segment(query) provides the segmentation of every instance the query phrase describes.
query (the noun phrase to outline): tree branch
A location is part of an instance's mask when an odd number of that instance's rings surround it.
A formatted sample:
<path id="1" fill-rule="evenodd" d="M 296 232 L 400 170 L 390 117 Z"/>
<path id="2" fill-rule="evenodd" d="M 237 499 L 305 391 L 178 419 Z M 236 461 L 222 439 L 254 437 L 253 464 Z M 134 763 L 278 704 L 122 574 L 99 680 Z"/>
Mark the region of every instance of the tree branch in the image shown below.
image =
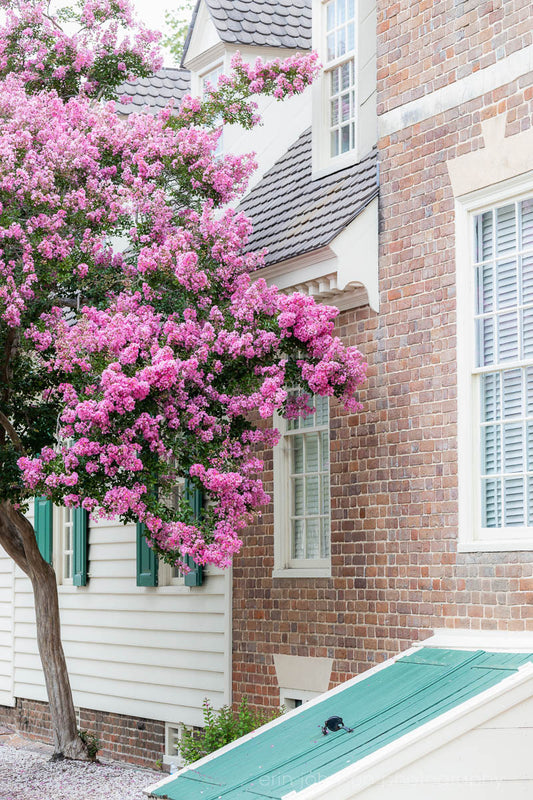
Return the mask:
<path id="1" fill-rule="evenodd" d="M 13 444 L 15 448 L 21 455 L 25 455 L 25 450 L 23 446 L 20 438 L 17 432 L 6 416 L 0 410 L 0 424 L 4 429 L 7 433 Z"/>
<path id="2" fill-rule="evenodd" d="M 0 543 L 7 553 L 24 572 L 28 575 L 30 574 L 30 569 L 23 542 L 18 529 L 11 519 L 11 514 L 8 513 L 8 503 L 0 503 Z"/>

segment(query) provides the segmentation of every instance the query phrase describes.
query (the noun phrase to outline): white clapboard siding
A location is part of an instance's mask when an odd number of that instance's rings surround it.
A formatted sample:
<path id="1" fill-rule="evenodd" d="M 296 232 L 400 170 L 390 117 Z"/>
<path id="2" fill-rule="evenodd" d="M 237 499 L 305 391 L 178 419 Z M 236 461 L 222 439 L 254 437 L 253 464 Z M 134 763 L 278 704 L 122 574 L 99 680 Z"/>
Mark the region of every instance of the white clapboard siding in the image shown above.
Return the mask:
<path id="1" fill-rule="evenodd" d="M 89 581 L 87 587 L 59 586 L 63 642 L 76 706 L 188 725 L 202 724 L 201 705 L 207 696 L 216 708 L 230 701 L 230 574 L 209 568 L 202 587 L 190 589 L 181 585 L 149 588 L 136 586 L 136 560 L 135 527 L 107 521 L 92 522 L 89 533 Z M 0 615 L 4 585 L 2 575 L 11 568 L 11 589 L 15 598 L 14 609 L 10 608 L 9 646 L 3 663 L 0 637 L 0 682 L 5 668 L 11 671 L 14 696 L 40 700 L 47 699 L 35 635 L 34 601 L 30 583 L 20 570 L 13 571 L 10 560 L 0 554 Z"/>
<path id="2" fill-rule="evenodd" d="M 0 546 L 0 705 L 14 705 L 13 687 L 14 673 L 13 665 L 14 609 L 14 564 Z"/>

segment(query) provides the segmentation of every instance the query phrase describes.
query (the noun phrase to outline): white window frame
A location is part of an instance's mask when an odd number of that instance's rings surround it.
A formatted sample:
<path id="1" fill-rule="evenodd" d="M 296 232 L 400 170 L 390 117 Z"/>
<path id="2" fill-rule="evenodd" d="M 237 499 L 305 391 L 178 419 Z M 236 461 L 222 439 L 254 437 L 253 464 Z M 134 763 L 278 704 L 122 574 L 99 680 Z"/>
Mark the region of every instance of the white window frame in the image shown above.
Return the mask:
<path id="1" fill-rule="evenodd" d="M 165 722 L 165 752 L 163 758 L 163 763 L 170 767 L 170 772 L 173 773 L 185 766 L 185 761 L 179 752 L 175 749 L 174 744 L 176 739 L 181 739 L 183 733 L 184 727 L 183 723 L 171 723 Z"/>
<path id="2" fill-rule="evenodd" d="M 473 267 L 474 235 L 473 219 L 479 213 L 503 205 L 533 196 L 533 172 L 528 172 L 516 178 L 472 192 L 456 199 L 455 208 L 456 239 L 458 403 L 458 497 L 459 504 L 458 552 L 493 552 L 533 550 L 533 528 L 509 528 L 509 535 L 502 538 L 500 529 L 491 530 L 481 528 L 480 477 L 481 473 L 480 452 L 479 379 L 473 377 L 480 372 L 475 368 L 475 272 Z M 508 368 L 515 366 L 517 362 L 509 362 Z"/>
<path id="3" fill-rule="evenodd" d="M 53 555 L 54 569 L 56 574 L 57 584 L 65 586 L 73 586 L 74 562 L 74 542 L 73 538 L 74 532 L 73 508 L 68 508 L 61 506 L 53 506 Z M 67 531 L 70 526 L 70 562 L 71 572 L 70 576 L 66 574 L 65 563 Z M 67 516 L 70 512 L 70 522 L 67 524 Z"/>
<path id="4" fill-rule="evenodd" d="M 289 508 L 287 501 L 290 481 L 291 436 L 298 433 L 312 433 L 318 430 L 323 430 L 323 426 L 311 427 L 296 431 L 292 434 L 288 432 L 287 420 L 278 414 L 274 423 L 280 432 L 280 441 L 275 447 L 273 453 L 274 515 L 274 563 L 273 578 L 286 578 L 331 577 L 331 557 L 314 559 L 293 559 L 290 552 L 291 544 L 290 517 Z M 330 496 L 330 546 L 331 544 L 331 494 Z M 330 449 L 331 456 L 331 437 L 329 437 Z M 330 473 L 330 490 L 331 488 L 331 471 Z M 332 429 L 329 425 L 329 434 Z"/>
<path id="5" fill-rule="evenodd" d="M 294 701 L 297 700 L 301 701 L 301 705 L 305 705 L 305 704 L 319 696 L 321 692 L 316 692 L 305 690 L 280 687 L 280 706 L 284 706 L 287 712 L 291 711 L 301 706 L 294 705 Z"/>
<path id="6" fill-rule="evenodd" d="M 328 63 L 327 54 L 326 7 L 331 0 L 313 0 L 313 41 L 319 52 L 324 69 L 313 85 L 313 109 L 312 113 L 313 133 L 313 172 L 314 178 L 338 170 L 357 162 L 359 147 L 359 117 L 358 64 L 357 52 L 359 45 L 359 23 L 358 4 L 359 0 L 355 0 L 355 16 L 354 20 L 355 32 L 355 49 L 353 53 L 355 83 L 354 87 L 355 97 L 355 128 L 354 147 L 346 152 L 335 156 L 331 156 L 330 131 L 330 70 L 350 59 L 345 55 Z"/>

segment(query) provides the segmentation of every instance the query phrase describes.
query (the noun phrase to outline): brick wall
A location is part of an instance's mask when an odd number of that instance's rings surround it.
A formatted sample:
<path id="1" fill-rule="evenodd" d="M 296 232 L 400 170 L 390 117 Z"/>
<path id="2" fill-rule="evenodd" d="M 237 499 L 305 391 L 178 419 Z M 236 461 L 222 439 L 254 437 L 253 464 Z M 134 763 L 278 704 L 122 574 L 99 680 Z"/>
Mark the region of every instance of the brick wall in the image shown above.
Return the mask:
<path id="1" fill-rule="evenodd" d="M 259 706 L 280 703 L 272 654 L 333 657 L 332 683 L 336 683 L 428 636 L 435 627 L 533 631 L 533 552 L 457 553 L 457 410 L 454 204 L 446 161 L 483 146 L 481 122 L 492 115 L 507 113 L 507 136 L 532 127 L 533 79 L 531 75 L 379 141 L 380 165 L 380 315 L 366 308 L 340 314 L 338 329 L 344 341 L 360 347 L 370 364 L 368 384 L 361 396 L 365 410 L 358 416 L 348 415 L 333 405 L 331 425 L 332 579 L 273 579 L 273 509 L 244 538 L 245 545 L 234 566 L 234 700 L 245 694 Z M 378 105 L 381 112 L 417 97 L 532 42 L 533 6 L 527 1 L 501 3 L 427 2 L 415 3 L 378 3 Z M 266 454 L 266 489 L 272 491 L 272 459 Z"/>
<path id="2" fill-rule="evenodd" d="M 122 761 L 153 769 L 162 758 L 165 750 L 165 726 L 163 722 L 79 708 L 78 724 L 81 730 L 86 730 L 99 738 L 101 745 L 98 757 L 118 759 Z M 0 723 L 13 727 L 25 737 L 47 743 L 53 744 L 48 704 L 42 702 L 17 698 L 15 708 L 0 706 Z"/>
<path id="3" fill-rule="evenodd" d="M 378 0 L 378 114 L 422 96 L 492 64 L 533 42 L 533 6 L 529 0 L 415 0 L 409 2 Z"/>

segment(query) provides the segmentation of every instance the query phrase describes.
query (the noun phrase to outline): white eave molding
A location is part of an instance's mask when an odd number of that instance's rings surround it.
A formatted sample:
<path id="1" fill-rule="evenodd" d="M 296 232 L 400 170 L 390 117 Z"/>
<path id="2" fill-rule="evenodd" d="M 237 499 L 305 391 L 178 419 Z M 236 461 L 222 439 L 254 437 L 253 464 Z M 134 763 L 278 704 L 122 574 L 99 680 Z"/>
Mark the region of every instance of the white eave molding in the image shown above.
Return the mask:
<path id="1" fill-rule="evenodd" d="M 379 311 L 378 264 L 378 199 L 374 198 L 352 222 L 326 246 L 300 256 L 268 266 L 256 273 L 267 281 L 267 285 L 276 285 L 281 291 L 298 291 L 314 297 L 318 302 L 333 305 L 341 311 L 352 309 L 369 304 L 374 311 Z"/>

